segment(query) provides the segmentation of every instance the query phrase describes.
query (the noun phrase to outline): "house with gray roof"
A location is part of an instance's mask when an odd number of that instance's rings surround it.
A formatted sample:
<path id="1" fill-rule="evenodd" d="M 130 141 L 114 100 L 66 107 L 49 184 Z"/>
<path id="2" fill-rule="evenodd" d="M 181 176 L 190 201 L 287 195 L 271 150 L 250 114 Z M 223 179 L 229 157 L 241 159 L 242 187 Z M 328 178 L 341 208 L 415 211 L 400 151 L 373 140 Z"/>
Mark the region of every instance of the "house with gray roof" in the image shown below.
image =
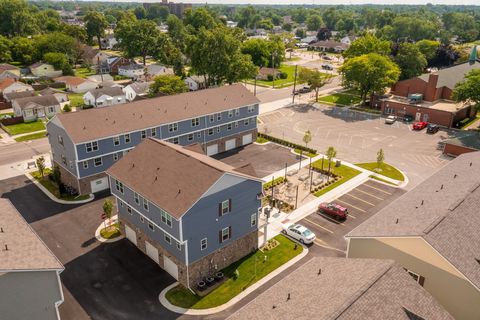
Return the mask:
<path id="1" fill-rule="evenodd" d="M 0 65 L 0 79 L 10 78 L 18 80 L 19 78 L 20 80 L 20 68 L 17 67 L 9 64 L 3 63 L 1 64 Z"/>
<path id="2" fill-rule="evenodd" d="M 246 167 L 234 168 L 206 155 L 201 147 L 184 147 L 153 138 L 146 139 L 107 170 L 111 191 L 116 199 L 119 219 L 125 235 L 135 245 L 185 287 L 195 289 L 198 283 L 258 248 L 258 213 L 261 208 L 262 180 L 246 173 Z"/>
<path id="3" fill-rule="evenodd" d="M 412 279 L 405 270 L 391 260 L 365 259 L 352 259 L 324 257 L 317 257 L 309 260 L 227 318 L 228 320 L 247 319 L 252 320 L 313 319 L 320 320 L 387 319 L 402 319 L 409 320 L 432 319 L 441 320 L 454 319 L 432 296 Z"/>
<path id="4" fill-rule="evenodd" d="M 35 91 L 31 90 L 33 91 L 21 91 L 17 92 L 15 91 L 4 94 L 4 99 L 6 102 L 10 102 L 15 99 L 23 98 L 28 97 L 32 97 L 36 95 Z"/>
<path id="5" fill-rule="evenodd" d="M 123 92 L 124 92 L 128 101 L 133 101 L 140 98 L 146 97 L 148 94 L 149 89 L 150 85 L 154 82 L 134 82 L 134 83 L 127 85 L 124 89 L 123 87 Z"/>
<path id="6" fill-rule="evenodd" d="M 0 199 L 0 311 L 0 319 L 25 319 L 56 320 L 60 318 L 58 308 L 64 299 L 60 278 L 60 274 L 64 269 L 63 265 L 54 255 L 25 220 L 8 199 Z"/>
<path id="7" fill-rule="evenodd" d="M 393 259 L 404 268 L 457 319 L 480 319 L 480 225 L 480 152 L 472 152 L 461 155 L 422 183 L 393 202 L 346 235 L 348 242 L 348 250 L 347 254 L 349 258 L 374 258 Z"/>
<path id="8" fill-rule="evenodd" d="M 112 87 L 105 87 L 92 90 L 89 91 L 83 95 L 84 104 L 88 106 L 92 106 L 96 108 L 99 107 L 103 107 L 121 104 L 126 103 L 126 98 L 124 93 L 121 87 L 114 86 Z"/>
<path id="9" fill-rule="evenodd" d="M 16 117 L 23 117 L 24 121 L 35 121 L 41 118 L 50 118 L 57 114 L 61 112 L 61 106 L 57 98 L 53 95 L 46 95 L 44 96 L 35 96 L 20 98 L 12 100 L 12 106 L 14 113 Z"/>

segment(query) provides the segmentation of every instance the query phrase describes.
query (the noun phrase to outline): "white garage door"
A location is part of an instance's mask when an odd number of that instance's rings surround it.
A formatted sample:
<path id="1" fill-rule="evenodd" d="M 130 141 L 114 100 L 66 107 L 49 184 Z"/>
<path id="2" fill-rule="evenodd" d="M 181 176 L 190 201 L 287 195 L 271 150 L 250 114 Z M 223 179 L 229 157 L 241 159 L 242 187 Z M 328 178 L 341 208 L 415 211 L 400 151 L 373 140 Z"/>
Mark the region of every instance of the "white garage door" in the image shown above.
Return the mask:
<path id="1" fill-rule="evenodd" d="M 172 260 L 165 256 L 163 256 L 164 260 L 164 269 L 177 280 L 178 280 L 178 268 L 177 266 Z"/>
<path id="2" fill-rule="evenodd" d="M 125 226 L 125 230 L 127 239 L 131 241 L 133 244 L 137 245 L 136 235 L 135 231 L 130 228 L 129 226 Z"/>
<path id="3" fill-rule="evenodd" d="M 242 144 L 244 145 L 252 143 L 252 134 L 247 134 L 249 135 L 244 135 L 242 138 Z"/>
<path id="4" fill-rule="evenodd" d="M 236 139 L 230 139 L 232 140 L 227 140 L 225 146 L 225 150 L 227 151 L 235 148 L 236 146 Z"/>
<path id="5" fill-rule="evenodd" d="M 214 144 L 214 145 L 207 146 L 207 155 L 209 156 L 214 155 L 218 153 L 218 144 Z"/>
<path id="6" fill-rule="evenodd" d="M 103 178 L 91 181 L 91 187 L 92 193 L 98 192 L 109 188 L 108 180 L 108 176 Z"/>
<path id="7" fill-rule="evenodd" d="M 145 241 L 146 248 L 146 252 L 148 256 L 156 262 L 159 263 L 159 256 L 158 249 L 156 248 L 151 244 L 147 241 Z"/>

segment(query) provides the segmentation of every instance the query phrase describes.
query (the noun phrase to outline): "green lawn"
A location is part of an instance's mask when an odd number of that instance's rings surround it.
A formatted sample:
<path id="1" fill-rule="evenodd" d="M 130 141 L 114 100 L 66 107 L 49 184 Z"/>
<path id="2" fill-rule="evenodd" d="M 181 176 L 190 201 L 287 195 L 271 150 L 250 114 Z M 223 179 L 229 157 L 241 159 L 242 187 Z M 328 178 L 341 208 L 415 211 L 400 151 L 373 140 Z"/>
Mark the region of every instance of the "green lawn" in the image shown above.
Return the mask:
<path id="1" fill-rule="evenodd" d="M 299 150 L 301 149 L 294 149 L 294 152 L 297 154 L 302 154 L 304 156 L 312 158 L 318 155 L 318 154 L 306 152 L 304 151 Z"/>
<path id="2" fill-rule="evenodd" d="M 399 181 L 404 181 L 405 179 L 404 175 L 397 169 L 394 167 L 386 163 L 384 163 L 378 168 L 376 162 L 371 162 L 369 163 L 357 163 L 356 165 L 360 167 L 374 172 Z"/>
<path id="3" fill-rule="evenodd" d="M 16 124 L 3 127 L 6 132 L 11 135 L 15 135 L 33 132 L 38 131 L 45 130 L 45 126 L 43 122 L 39 120 L 40 121 L 37 121 L 25 123 Z"/>
<path id="4" fill-rule="evenodd" d="M 97 73 L 94 70 L 86 68 L 76 68 L 78 69 L 74 69 L 75 76 L 82 77 L 80 78 L 85 78 L 92 75 L 94 75 Z"/>
<path id="5" fill-rule="evenodd" d="M 476 117 L 472 118 L 469 119 L 464 121 L 465 122 L 461 122 L 460 121 L 461 125 L 460 129 L 465 129 L 471 125 L 476 122 L 480 119 L 480 113 L 477 113 Z"/>
<path id="6" fill-rule="evenodd" d="M 16 138 L 15 139 L 16 142 L 20 142 L 32 140 L 38 139 L 46 137 L 46 130 L 45 132 L 41 132 L 27 135 Z"/>
<path id="7" fill-rule="evenodd" d="M 374 175 L 370 175 L 372 176 L 369 176 L 369 178 L 383 182 L 389 184 L 394 185 L 398 185 L 396 184 L 391 182 L 384 179 L 378 177 Z"/>
<path id="8" fill-rule="evenodd" d="M 294 80 L 295 66 L 287 65 L 283 65 L 278 69 L 283 72 L 284 72 L 288 75 L 286 79 L 277 79 L 273 82 L 274 81 L 257 80 L 257 85 L 265 86 L 268 87 L 272 87 L 272 86 L 274 82 L 275 88 L 280 88 L 289 86 L 294 84 Z"/>
<path id="9" fill-rule="evenodd" d="M 167 292 L 166 297 L 170 303 L 184 308 L 203 309 L 215 307 L 224 304 L 253 284 L 268 274 L 296 256 L 303 251 L 303 246 L 298 246 L 294 251 L 295 243 L 283 235 L 279 235 L 274 238 L 281 244 L 270 251 L 262 252 L 258 250 L 251 254 L 230 265 L 222 271 L 228 279 L 222 284 L 204 297 L 196 296 L 189 290 L 181 286 L 176 287 Z M 235 270 L 238 270 L 238 277 L 234 279 Z M 264 260 L 265 255 L 267 258 L 265 263 Z"/>
<path id="10" fill-rule="evenodd" d="M 342 177 L 342 178 L 317 192 L 314 195 L 318 197 L 330 191 L 353 178 L 362 172 L 347 166 L 343 165 L 339 167 L 335 167 L 335 163 L 332 161 L 331 168 L 331 172 Z M 311 164 L 315 168 L 322 169 L 322 160 L 318 160 Z M 328 160 L 324 160 L 324 170 L 328 170 Z"/>
<path id="11" fill-rule="evenodd" d="M 36 171 L 31 173 L 32 176 L 40 183 L 52 194 L 57 198 L 62 200 L 69 201 L 74 201 L 85 200 L 89 198 L 89 195 L 83 195 L 75 197 L 73 196 L 67 196 L 61 197 L 59 192 L 58 185 L 52 181 L 48 178 L 48 174 L 51 173 L 51 169 L 46 168 L 44 172 L 44 175 L 43 179 L 38 171 Z"/>
<path id="12" fill-rule="evenodd" d="M 335 94 L 319 97 L 319 102 L 324 102 L 332 104 L 345 105 L 358 104 L 361 100 L 360 96 L 342 93 L 335 93 Z"/>
<path id="13" fill-rule="evenodd" d="M 81 93 L 69 93 L 68 95 L 68 99 L 69 97 L 71 107 L 78 107 L 83 105 L 84 104 L 83 95 L 85 94 Z"/>
<path id="14" fill-rule="evenodd" d="M 121 234 L 119 227 L 119 223 L 118 222 L 113 225 L 106 227 L 108 228 L 103 228 L 100 230 L 100 234 L 103 238 L 108 239 L 112 239 L 120 236 Z"/>
<path id="15" fill-rule="evenodd" d="M 2 119 L 6 117 L 7 116 L 14 116 L 14 113 L 12 112 L 9 112 L 5 113 L 1 113 L 0 115 L 0 119 Z"/>
<path id="16" fill-rule="evenodd" d="M 262 144 L 263 144 L 267 142 L 268 142 L 268 140 L 262 137 L 257 137 L 256 142 Z"/>

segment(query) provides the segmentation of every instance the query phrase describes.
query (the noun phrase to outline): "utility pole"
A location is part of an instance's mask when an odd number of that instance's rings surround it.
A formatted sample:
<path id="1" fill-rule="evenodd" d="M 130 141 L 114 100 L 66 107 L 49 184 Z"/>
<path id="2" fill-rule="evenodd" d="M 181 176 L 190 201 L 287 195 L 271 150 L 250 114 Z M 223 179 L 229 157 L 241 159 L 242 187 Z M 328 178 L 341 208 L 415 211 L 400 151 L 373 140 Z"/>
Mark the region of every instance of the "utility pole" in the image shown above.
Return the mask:
<path id="1" fill-rule="evenodd" d="M 257 81 L 257 76 L 255 76 L 254 81 L 254 96 L 256 96 Z"/>
<path id="2" fill-rule="evenodd" d="M 273 70 L 272 87 L 274 90 L 275 86 L 275 81 L 276 71 L 274 61 L 274 57 L 276 58 L 277 53 L 276 52 L 276 51 L 272 53 L 272 66 Z"/>
<path id="3" fill-rule="evenodd" d="M 287 169 L 288 163 L 285 163 L 285 177 L 284 178 L 286 182 L 287 176 Z"/>
<path id="4" fill-rule="evenodd" d="M 295 102 L 296 87 L 297 77 L 297 71 L 298 65 L 295 65 L 295 66 L 294 83 L 292 99 L 292 104 L 296 103 Z"/>

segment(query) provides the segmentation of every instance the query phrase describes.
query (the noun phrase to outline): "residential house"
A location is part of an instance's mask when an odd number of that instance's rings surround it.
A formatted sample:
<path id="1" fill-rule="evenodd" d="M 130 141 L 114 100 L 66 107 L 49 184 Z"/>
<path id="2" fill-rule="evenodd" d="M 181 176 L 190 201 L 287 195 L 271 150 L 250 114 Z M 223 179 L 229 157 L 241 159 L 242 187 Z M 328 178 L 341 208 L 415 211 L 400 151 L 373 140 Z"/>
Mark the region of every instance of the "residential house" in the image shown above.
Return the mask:
<path id="1" fill-rule="evenodd" d="M 347 234 L 348 246 L 347 258 L 368 258 L 393 259 L 410 273 L 412 277 L 436 298 L 454 318 L 467 320 L 480 319 L 480 231 L 480 156 L 479 152 L 465 153 L 449 163 L 429 178 L 381 210 L 375 215 Z"/>
<path id="2" fill-rule="evenodd" d="M 226 26 L 230 28 L 236 28 L 238 26 L 238 22 L 233 21 L 229 20 L 226 21 Z"/>
<path id="3" fill-rule="evenodd" d="M 110 56 L 110 55 L 105 52 L 98 49 L 95 49 L 89 46 L 85 45 L 82 49 L 82 58 L 84 62 L 85 63 L 92 66 L 97 66 L 105 62 Z"/>
<path id="4" fill-rule="evenodd" d="M 117 39 L 115 38 L 114 34 L 110 33 L 111 34 L 108 34 L 103 38 L 101 40 L 102 49 L 106 49 L 110 50 L 115 48 L 115 47 L 118 43 Z"/>
<path id="5" fill-rule="evenodd" d="M 14 92 L 16 91 L 8 93 L 7 93 L 3 95 L 5 102 L 9 103 L 13 100 L 15 99 L 28 97 L 32 97 L 36 95 L 35 91 L 26 91 Z"/>
<path id="6" fill-rule="evenodd" d="M 147 137 L 154 137 L 181 145 L 201 144 L 208 156 L 252 143 L 256 138 L 259 100 L 241 84 L 237 84 L 204 90 L 154 98 L 103 108 L 94 108 L 77 112 L 59 114 L 47 123 L 48 138 L 52 151 L 53 162 L 59 166 L 63 182 L 84 194 L 95 192 L 108 188 L 108 180 L 104 172 L 126 153 Z"/>
<path id="7" fill-rule="evenodd" d="M 9 78 L 16 79 L 16 80 L 20 79 L 20 70 L 18 67 L 8 64 L 2 63 L 4 64 L 0 64 L 0 80 L 2 79 Z"/>
<path id="8" fill-rule="evenodd" d="M 313 43 L 309 44 L 308 49 L 310 50 L 328 52 L 333 52 L 340 53 L 348 49 L 349 45 L 348 45 L 344 43 L 331 40 L 322 40 L 324 41 L 320 41 Z"/>
<path id="9" fill-rule="evenodd" d="M 308 36 L 304 38 L 303 37 L 300 41 L 301 43 L 305 43 L 309 45 L 313 43 L 316 43 L 318 40 L 316 35 L 312 35 L 314 36 Z"/>
<path id="10" fill-rule="evenodd" d="M 121 87 L 106 87 L 102 88 L 91 90 L 84 94 L 83 98 L 85 105 L 96 107 L 103 107 L 120 104 L 126 103 L 126 97 Z"/>
<path id="11" fill-rule="evenodd" d="M 1 198 L 0 203 L 0 241 L 1 245 L 0 256 L 0 307 L 2 319 L 36 319 L 55 320 L 60 319 L 58 308 L 64 300 L 60 277 L 60 273 L 64 270 L 63 266 L 16 209 L 9 200 Z"/>
<path id="12" fill-rule="evenodd" d="M 480 68 L 480 62 L 472 65 L 468 63 L 463 63 L 458 65 L 397 82 L 392 88 L 389 95 L 380 97 L 375 96 L 371 103 L 373 107 L 381 109 L 382 113 L 387 115 L 392 114 L 402 117 L 405 115 L 411 115 L 417 121 L 424 121 L 433 123 L 447 127 L 454 127 L 461 121 L 466 118 L 473 118 L 476 114 L 476 108 L 472 105 L 468 103 L 458 103 L 452 100 L 452 92 L 456 84 L 464 79 L 465 75 L 472 70 Z"/>
<path id="13" fill-rule="evenodd" d="M 352 35 L 347 35 L 345 36 L 344 37 L 340 39 L 340 42 L 348 46 L 350 46 L 352 43 L 354 41 L 358 38 Z"/>
<path id="14" fill-rule="evenodd" d="M 62 71 L 60 70 L 55 70 L 54 66 L 50 64 L 42 62 L 38 62 L 33 64 L 29 67 L 30 71 L 34 76 L 39 77 L 46 77 L 51 78 L 58 77 L 62 75 Z"/>
<path id="15" fill-rule="evenodd" d="M 157 76 L 162 75 L 173 75 L 174 73 L 173 69 L 159 64 L 151 64 L 146 66 L 145 76 L 147 81 L 150 81 Z"/>
<path id="16" fill-rule="evenodd" d="M 196 150 L 151 138 L 145 140 L 106 171 L 110 179 L 111 191 L 117 200 L 118 216 L 127 238 L 177 280 L 187 288 L 195 288 L 199 281 L 245 256 L 258 248 L 258 212 L 261 208 L 262 180 L 246 174 L 240 169 L 236 169 L 204 154 L 201 148 Z"/>
<path id="17" fill-rule="evenodd" d="M 194 91 L 201 90 L 206 88 L 206 84 L 205 77 L 201 76 L 194 75 L 187 77 L 184 80 L 188 87 L 190 91 Z"/>
<path id="18" fill-rule="evenodd" d="M 91 81 L 95 82 L 100 86 L 104 84 L 105 83 L 110 83 L 114 81 L 113 77 L 109 74 L 97 74 L 95 75 L 87 76 L 87 79 Z"/>
<path id="19" fill-rule="evenodd" d="M 30 91 L 34 91 L 33 87 L 24 83 L 11 78 L 7 78 L 0 80 L 0 94 L 5 97 L 5 94 L 16 92 Z"/>
<path id="20" fill-rule="evenodd" d="M 140 98 L 146 97 L 148 94 L 149 89 L 150 85 L 154 82 L 135 82 L 133 83 L 128 85 L 124 88 L 123 89 L 124 94 L 125 92 L 126 99 L 130 102 Z"/>
<path id="21" fill-rule="evenodd" d="M 54 95 L 47 95 L 43 96 L 37 96 L 21 98 L 12 100 L 12 106 L 14 113 L 16 117 L 22 116 L 25 122 L 34 121 L 38 120 L 40 118 L 48 118 L 52 117 L 56 114 L 61 112 L 61 108 L 60 104 L 57 99 Z"/>
<path id="22" fill-rule="evenodd" d="M 114 75 L 118 74 L 118 69 L 119 67 L 124 65 L 128 65 L 131 63 L 130 60 L 123 57 L 112 56 L 108 58 L 107 59 L 107 60 L 100 64 L 99 69 L 99 73 L 107 73 L 114 74 Z"/>
<path id="23" fill-rule="evenodd" d="M 257 77 L 257 79 L 262 80 L 267 80 L 271 77 L 275 76 L 276 79 L 278 79 L 281 72 L 277 69 L 273 68 L 261 67 L 258 72 Z"/>
<path id="24" fill-rule="evenodd" d="M 135 80 L 140 78 L 144 76 L 145 70 L 145 66 L 134 63 L 132 63 L 127 65 L 123 65 L 118 68 L 118 74 Z"/>
<path id="25" fill-rule="evenodd" d="M 49 87 L 47 87 L 39 92 L 40 95 L 42 96 L 53 95 L 57 100 L 62 108 L 63 108 L 63 106 L 69 103 L 69 99 L 67 93 L 64 91 L 57 89 Z"/>
<path id="26" fill-rule="evenodd" d="M 63 83 L 66 85 L 66 89 L 71 92 L 78 93 L 84 93 L 90 90 L 97 88 L 98 84 L 94 82 L 87 79 L 73 76 L 63 76 L 55 79 L 54 78 L 55 82 Z"/>
<path id="27" fill-rule="evenodd" d="M 419 320 L 423 319 L 450 320 L 454 319 L 431 295 L 420 286 L 398 265 L 391 260 L 361 259 L 351 259 L 328 257 L 316 257 L 305 262 L 267 289 L 253 300 L 226 318 L 230 320 L 248 319 L 253 320 L 287 320 L 299 318 L 306 319 L 328 320 L 333 319 L 343 320 L 360 319 L 394 319 Z"/>

